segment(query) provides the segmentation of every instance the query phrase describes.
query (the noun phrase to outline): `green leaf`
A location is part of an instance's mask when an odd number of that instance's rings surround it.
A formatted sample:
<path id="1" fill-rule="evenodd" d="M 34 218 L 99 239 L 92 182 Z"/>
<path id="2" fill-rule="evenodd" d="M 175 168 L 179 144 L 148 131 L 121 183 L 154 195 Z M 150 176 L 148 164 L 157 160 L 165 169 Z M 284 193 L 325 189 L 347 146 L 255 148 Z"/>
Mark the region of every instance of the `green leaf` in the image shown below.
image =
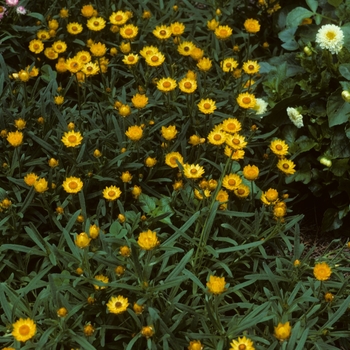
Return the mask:
<path id="1" fill-rule="evenodd" d="M 348 80 L 350 80 L 350 65 L 349 63 L 346 63 L 339 65 L 339 71 L 342 76 Z"/>
<path id="2" fill-rule="evenodd" d="M 318 1 L 316 0 L 306 0 L 307 5 L 308 5 L 311 10 L 311 11 L 316 12 L 316 11 L 318 7 Z"/>
<path id="3" fill-rule="evenodd" d="M 314 12 L 308 10 L 302 7 L 297 7 L 294 9 L 287 15 L 286 24 L 287 27 L 295 27 L 299 26 L 303 19 L 308 18 L 314 15 Z"/>
<path id="4" fill-rule="evenodd" d="M 350 303 L 350 296 L 348 296 L 343 302 L 336 312 L 330 316 L 329 320 L 326 322 L 320 330 L 321 331 L 328 328 L 332 327 L 332 326 L 342 315 L 346 313 Z"/>
<path id="5" fill-rule="evenodd" d="M 339 125 L 347 122 L 349 118 L 350 112 L 350 104 L 344 101 L 341 96 L 341 89 L 338 89 L 328 98 L 327 107 L 328 122 L 330 127 L 337 125 Z"/>
<path id="6" fill-rule="evenodd" d="M 186 254 L 176 266 L 175 264 L 175 267 L 172 272 L 168 275 L 164 282 L 166 283 L 167 282 L 171 279 L 177 276 L 182 273 L 183 270 L 190 259 L 192 257 L 193 253 L 194 250 L 192 248 L 190 251 L 186 253 Z"/>
<path id="7" fill-rule="evenodd" d="M 336 7 L 337 7 L 344 1 L 342 0 L 328 0 L 328 3 L 333 6 Z"/>

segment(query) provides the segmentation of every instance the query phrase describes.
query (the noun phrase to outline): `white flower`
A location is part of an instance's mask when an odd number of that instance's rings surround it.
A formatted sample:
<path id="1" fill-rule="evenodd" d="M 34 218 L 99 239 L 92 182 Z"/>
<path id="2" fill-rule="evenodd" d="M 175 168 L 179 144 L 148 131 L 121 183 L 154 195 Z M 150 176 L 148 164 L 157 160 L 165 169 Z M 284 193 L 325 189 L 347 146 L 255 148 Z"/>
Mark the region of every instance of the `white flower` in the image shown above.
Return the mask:
<path id="1" fill-rule="evenodd" d="M 267 109 L 268 105 L 268 103 L 262 99 L 260 98 L 256 98 L 256 103 L 253 109 L 256 111 L 256 115 L 260 115 L 265 113 Z"/>
<path id="2" fill-rule="evenodd" d="M 27 11 L 26 10 L 23 6 L 20 6 L 16 8 L 16 11 L 18 14 L 25 15 Z"/>
<path id="3" fill-rule="evenodd" d="M 326 24 L 328 25 L 323 25 L 318 31 L 316 35 L 316 43 L 318 43 L 322 49 L 326 49 L 328 50 L 333 54 L 338 54 L 341 49 L 342 49 L 344 42 L 344 34 L 340 27 L 333 24 Z"/>
<path id="4" fill-rule="evenodd" d="M 290 119 L 296 127 L 300 128 L 304 126 L 303 121 L 303 117 L 297 109 L 290 107 L 288 107 L 286 111 Z"/>

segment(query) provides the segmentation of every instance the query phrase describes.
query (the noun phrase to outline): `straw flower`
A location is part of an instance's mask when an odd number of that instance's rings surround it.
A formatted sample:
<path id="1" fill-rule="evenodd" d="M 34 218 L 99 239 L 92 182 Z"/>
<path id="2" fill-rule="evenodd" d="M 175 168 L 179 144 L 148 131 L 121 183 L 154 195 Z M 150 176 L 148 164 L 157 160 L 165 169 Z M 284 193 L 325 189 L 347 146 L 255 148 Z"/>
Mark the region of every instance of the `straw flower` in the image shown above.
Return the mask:
<path id="1" fill-rule="evenodd" d="M 219 25 L 215 30 L 214 33 L 217 38 L 221 40 L 224 40 L 229 38 L 232 34 L 232 28 L 226 25 L 226 26 Z"/>
<path id="2" fill-rule="evenodd" d="M 15 132 L 9 132 L 7 135 L 7 140 L 11 146 L 16 147 L 20 146 L 23 142 L 23 133 L 20 131 L 16 130 Z"/>
<path id="3" fill-rule="evenodd" d="M 240 338 L 239 336 L 238 340 L 234 340 L 230 343 L 231 347 L 230 350 L 255 350 L 254 344 L 252 340 L 249 339 L 244 336 L 245 337 Z"/>
<path id="4" fill-rule="evenodd" d="M 220 62 L 220 65 L 223 71 L 226 72 L 230 72 L 235 70 L 238 66 L 238 62 L 233 58 L 227 58 Z"/>
<path id="5" fill-rule="evenodd" d="M 225 290 L 225 288 L 226 282 L 224 277 L 219 277 L 212 275 L 210 275 L 209 280 L 206 285 L 207 285 L 209 292 L 215 295 L 218 295 L 224 292 Z"/>
<path id="6" fill-rule="evenodd" d="M 247 109 L 250 108 L 254 108 L 255 104 L 256 104 L 256 100 L 254 95 L 247 92 L 239 94 L 236 100 L 240 107 Z"/>
<path id="7" fill-rule="evenodd" d="M 42 41 L 37 39 L 34 39 L 30 41 L 29 46 L 29 50 L 34 53 L 38 54 L 42 52 L 44 49 L 44 45 Z"/>
<path id="8" fill-rule="evenodd" d="M 132 54 L 125 55 L 122 61 L 124 63 L 127 65 L 134 65 L 139 61 L 139 57 L 138 54 L 134 54 L 130 53 Z"/>
<path id="9" fill-rule="evenodd" d="M 202 58 L 198 61 L 197 66 L 201 71 L 209 71 L 212 67 L 212 61 L 208 58 L 204 58 L 206 57 Z"/>
<path id="10" fill-rule="evenodd" d="M 279 160 L 277 164 L 277 168 L 283 172 L 284 174 L 289 175 L 294 174 L 296 170 L 294 169 L 295 167 L 295 163 L 292 161 L 285 158 L 283 158 Z"/>
<path id="11" fill-rule="evenodd" d="M 120 26 L 126 23 L 129 18 L 128 14 L 126 12 L 120 11 L 116 11 L 118 12 L 114 12 L 110 15 L 109 19 L 112 24 Z"/>
<path id="12" fill-rule="evenodd" d="M 156 28 L 152 31 L 153 35 L 157 37 L 158 39 L 165 40 L 169 38 L 172 34 L 172 30 L 171 27 L 164 25 L 159 25 L 161 26 L 156 26 Z"/>
<path id="13" fill-rule="evenodd" d="M 23 342 L 25 342 L 35 336 L 36 330 L 36 325 L 34 321 L 29 318 L 25 319 L 21 318 L 15 322 L 12 326 L 13 326 L 12 334 L 14 338 L 18 341 Z"/>
<path id="14" fill-rule="evenodd" d="M 314 268 L 313 271 L 313 273 L 316 279 L 320 281 L 325 281 L 329 279 L 331 275 L 332 271 L 330 267 L 326 262 L 321 262 L 323 263 L 317 263 Z"/>
<path id="15" fill-rule="evenodd" d="M 279 324 L 275 327 L 274 328 L 274 335 L 278 340 L 283 341 L 289 338 L 291 334 L 291 327 L 289 322 L 287 322 L 283 324 L 281 323 L 277 323 Z"/>
<path id="16" fill-rule="evenodd" d="M 236 189 L 242 182 L 242 180 L 240 176 L 239 175 L 230 173 L 230 174 L 224 176 L 222 183 L 222 186 L 227 189 L 232 191 Z"/>
<path id="17" fill-rule="evenodd" d="M 266 113 L 268 105 L 268 103 L 262 99 L 260 98 L 256 98 L 256 103 L 254 107 L 252 108 L 256 111 L 256 115 L 260 115 Z"/>
<path id="18" fill-rule="evenodd" d="M 189 94 L 194 92 L 197 88 L 197 84 L 196 80 L 190 79 L 189 79 L 185 77 L 180 81 L 179 82 L 179 88 L 181 91 Z"/>
<path id="19" fill-rule="evenodd" d="M 84 5 L 81 9 L 81 13 L 84 17 L 89 18 L 93 16 L 94 14 L 95 9 L 94 8 L 91 4 L 87 5 Z"/>
<path id="20" fill-rule="evenodd" d="M 227 136 L 225 132 L 217 128 L 216 128 L 209 133 L 207 138 L 209 142 L 210 143 L 214 145 L 219 146 L 226 142 L 226 138 Z"/>
<path id="21" fill-rule="evenodd" d="M 41 179 L 37 179 L 34 183 L 34 188 L 36 192 L 41 193 L 42 193 L 48 190 L 48 183 L 46 179 L 44 178 L 39 178 Z"/>
<path id="22" fill-rule="evenodd" d="M 179 22 L 175 22 L 170 25 L 170 30 L 171 28 L 172 35 L 177 36 L 183 35 L 185 28 L 184 24 Z"/>
<path id="23" fill-rule="evenodd" d="M 197 105 L 199 110 L 204 114 L 209 114 L 213 113 L 216 109 L 216 103 L 214 100 L 210 99 L 201 99 L 201 100 Z"/>
<path id="24" fill-rule="evenodd" d="M 107 50 L 107 49 L 104 43 L 98 42 L 99 43 L 94 43 L 90 46 L 90 50 L 93 55 L 93 56 L 100 57 L 104 56 Z"/>
<path id="25" fill-rule="evenodd" d="M 163 92 L 168 92 L 173 90 L 176 88 L 177 84 L 176 80 L 173 79 L 169 77 L 165 78 L 163 78 L 158 81 L 157 84 L 157 89 Z"/>
<path id="26" fill-rule="evenodd" d="M 63 41 L 59 40 L 55 42 L 52 45 L 52 49 L 57 53 L 61 53 L 65 52 L 67 48 L 67 44 Z"/>
<path id="27" fill-rule="evenodd" d="M 226 143 L 227 145 L 235 150 L 239 150 L 245 148 L 247 144 L 247 141 L 245 141 L 245 137 L 242 135 L 237 134 L 239 133 L 235 133 L 235 134 L 227 136 L 226 141 Z"/>
<path id="28" fill-rule="evenodd" d="M 154 333 L 154 328 L 151 326 L 144 326 L 146 327 L 142 327 L 141 333 L 143 337 L 144 336 L 147 339 L 153 336 L 155 332 Z"/>
<path id="29" fill-rule="evenodd" d="M 159 52 L 158 48 L 154 46 L 150 45 L 152 46 L 144 46 L 140 52 L 139 52 L 142 57 L 146 58 L 148 56 Z"/>
<path id="30" fill-rule="evenodd" d="M 236 133 L 240 131 L 242 127 L 240 122 L 235 118 L 227 118 L 229 119 L 225 119 L 221 124 L 221 129 L 226 132 L 232 134 Z"/>
<path id="31" fill-rule="evenodd" d="M 259 174 L 259 169 L 257 166 L 253 165 L 246 165 L 243 169 L 243 176 L 248 180 L 252 181 L 257 179 Z"/>
<path id="32" fill-rule="evenodd" d="M 183 169 L 184 167 L 184 175 L 186 178 L 193 179 L 197 179 L 201 178 L 204 173 L 204 168 L 201 166 L 197 164 L 184 164 Z"/>
<path id="33" fill-rule="evenodd" d="M 91 17 L 87 22 L 87 26 L 90 30 L 95 31 L 101 31 L 106 25 L 106 21 L 101 17 Z"/>
<path id="34" fill-rule="evenodd" d="M 190 56 L 191 53 L 194 48 L 196 47 L 192 42 L 188 41 L 185 41 L 178 45 L 177 51 L 182 55 L 185 56 Z"/>
<path id="35" fill-rule="evenodd" d="M 82 32 L 83 30 L 83 26 L 80 24 L 76 22 L 70 22 L 72 23 L 68 23 L 66 28 L 68 32 L 69 33 L 75 35 L 76 35 Z"/>
<path id="36" fill-rule="evenodd" d="M 128 306 L 129 306 L 128 298 L 123 297 L 123 296 L 120 295 L 116 297 L 111 297 L 106 305 L 108 309 L 109 312 L 114 314 L 118 314 L 122 313 L 126 311 Z"/>
<path id="37" fill-rule="evenodd" d="M 172 168 L 176 168 L 178 167 L 178 163 L 183 164 L 183 159 L 182 155 L 178 152 L 170 152 L 172 153 L 168 153 L 165 157 L 165 163 Z"/>
<path id="38" fill-rule="evenodd" d="M 246 185 L 242 183 L 238 186 L 238 187 L 234 189 L 234 193 L 238 198 L 243 199 L 249 196 L 250 190 L 250 188 Z"/>
<path id="39" fill-rule="evenodd" d="M 143 135 L 143 131 L 142 127 L 135 125 L 134 126 L 130 126 L 126 132 L 125 133 L 125 134 L 129 139 L 133 141 L 137 141 L 141 139 Z"/>
<path id="40" fill-rule="evenodd" d="M 148 231 L 141 232 L 140 234 L 137 242 L 141 249 L 147 250 L 151 250 L 153 249 L 160 244 L 160 243 L 157 237 L 157 233 L 150 230 L 146 230 Z"/>
<path id="41" fill-rule="evenodd" d="M 83 183 L 80 178 L 76 177 L 67 177 L 62 184 L 64 190 L 68 193 L 74 194 L 77 193 L 82 190 L 83 186 Z"/>
<path id="42" fill-rule="evenodd" d="M 249 61 L 244 62 L 242 67 L 245 73 L 250 75 L 255 74 L 259 72 L 260 66 L 257 62 L 258 61 L 247 60 Z"/>
<path id="43" fill-rule="evenodd" d="M 140 94 L 137 93 L 137 94 L 133 96 L 131 101 L 135 108 L 141 109 L 145 107 L 147 105 L 148 101 L 148 97 L 146 95 Z"/>
<path id="44" fill-rule="evenodd" d="M 215 19 L 211 19 L 213 20 L 208 20 L 207 23 L 207 28 L 212 31 L 216 31 L 214 30 L 219 26 L 219 22 Z"/>
<path id="45" fill-rule="evenodd" d="M 247 19 L 244 23 L 245 30 L 249 33 L 256 33 L 260 31 L 260 25 L 258 20 L 252 19 Z"/>
<path id="46" fill-rule="evenodd" d="M 270 146 L 271 151 L 276 155 L 279 156 L 284 156 L 288 154 L 288 150 L 289 146 L 287 145 L 285 141 L 278 139 L 271 141 Z"/>
<path id="47" fill-rule="evenodd" d="M 105 188 L 102 193 L 104 198 L 110 201 L 113 201 L 119 198 L 122 192 L 121 192 L 120 188 L 113 185 Z"/>
<path id="48" fill-rule="evenodd" d="M 165 57 L 161 52 L 157 52 L 150 55 L 147 55 L 145 58 L 146 63 L 150 66 L 155 67 L 159 66 L 165 61 Z"/>
<path id="49" fill-rule="evenodd" d="M 75 132 L 74 130 L 70 130 L 72 131 L 65 132 L 61 140 L 66 147 L 76 147 L 80 145 L 83 139 L 83 138 L 80 132 Z"/>
<path id="50" fill-rule="evenodd" d="M 79 71 L 83 68 L 83 66 L 82 62 L 77 59 L 76 57 L 72 57 L 72 58 L 67 59 L 65 63 L 66 65 L 67 70 L 68 70 L 72 73 L 76 73 Z"/>
<path id="51" fill-rule="evenodd" d="M 124 25 L 124 26 L 120 28 L 120 32 L 119 32 L 121 36 L 125 39 L 133 40 L 137 35 L 138 33 L 138 27 L 135 26 L 131 24 L 127 24 L 129 25 Z"/>
<path id="52" fill-rule="evenodd" d="M 39 176 L 34 173 L 28 173 L 24 178 L 24 182 L 29 186 L 34 186 L 34 184 L 38 178 L 38 177 Z"/>
<path id="53" fill-rule="evenodd" d="M 162 126 L 161 131 L 162 137 L 169 141 L 175 138 L 178 132 L 175 125 L 171 125 L 167 127 L 163 126 Z"/>
<path id="54" fill-rule="evenodd" d="M 106 276 L 102 275 L 96 275 L 94 278 L 94 279 L 103 283 L 104 284 L 108 284 L 109 280 L 110 279 Z M 102 290 L 107 288 L 107 286 L 94 285 L 94 288 L 97 290 Z"/>
<path id="55" fill-rule="evenodd" d="M 338 54 L 341 50 L 343 46 L 344 42 L 344 33 L 340 27 L 333 24 L 326 24 L 321 27 L 318 31 L 316 35 L 316 43 L 320 44 L 321 49 L 329 50 L 333 54 Z"/>
<path id="56" fill-rule="evenodd" d="M 136 199 L 140 196 L 142 192 L 142 188 L 139 186 L 135 185 L 132 190 L 131 193 L 134 199 Z"/>

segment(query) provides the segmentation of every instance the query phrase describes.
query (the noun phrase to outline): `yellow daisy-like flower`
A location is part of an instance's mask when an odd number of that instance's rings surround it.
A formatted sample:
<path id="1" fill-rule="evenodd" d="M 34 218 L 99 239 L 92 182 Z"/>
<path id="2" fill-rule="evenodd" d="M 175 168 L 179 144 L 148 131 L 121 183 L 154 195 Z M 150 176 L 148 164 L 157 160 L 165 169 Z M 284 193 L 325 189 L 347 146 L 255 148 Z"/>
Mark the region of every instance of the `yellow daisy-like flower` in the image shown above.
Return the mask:
<path id="1" fill-rule="evenodd" d="M 49 59 L 54 60 L 58 58 L 58 54 L 54 49 L 53 47 L 49 47 L 44 50 L 44 55 Z"/>
<path id="2" fill-rule="evenodd" d="M 287 207 L 285 202 L 278 202 L 274 205 L 273 212 L 275 219 L 280 219 L 284 217 L 286 215 L 287 211 Z"/>
<path id="3" fill-rule="evenodd" d="M 227 58 L 220 62 L 220 65 L 223 71 L 226 72 L 231 72 L 235 70 L 238 66 L 238 62 L 233 58 Z"/>
<path id="4" fill-rule="evenodd" d="M 226 146 L 224 150 L 224 153 L 225 155 L 233 160 L 239 160 L 244 159 L 245 151 L 241 149 L 235 150 L 232 148 L 228 146 Z"/>
<path id="5" fill-rule="evenodd" d="M 69 16 L 69 12 L 66 8 L 62 8 L 59 13 L 59 16 L 62 18 L 68 18 Z"/>
<path id="6" fill-rule="evenodd" d="M 255 350 L 254 344 L 253 341 L 252 341 L 244 336 L 245 337 L 240 338 L 239 336 L 238 340 L 234 340 L 230 343 L 231 347 L 230 350 Z"/>
<path id="7" fill-rule="evenodd" d="M 211 31 L 215 31 L 215 29 L 219 26 L 219 22 L 215 19 L 211 19 L 213 20 L 208 20 L 207 23 L 207 28 Z"/>
<path id="8" fill-rule="evenodd" d="M 75 132 L 74 130 L 70 130 L 72 131 L 65 132 L 61 140 L 66 147 L 76 147 L 80 145 L 83 139 L 83 138 L 80 132 Z"/>
<path id="9" fill-rule="evenodd" d="M 106 21 L 101 17 L 91 17 L 87 22 L 87 26 L 90 30 L 95 31 L 101 31 L 106 25 Z"/>
<path id="10" fill-rule="evenodd" d="M 187 93 L 189 94 L 194 92 L 197 88 L 197 84 L 196 80 L 190 79 L 189 79 L 186 77 L 179 81 L 179 88 L 182 92 Z"/>
<path id="11" fill-rule="evenodd" d="M 126 105 L 127 104 L 122 104 L 118 109 L 119 114 L 124 117 L 126 117 L 131 114 L 131 110 L 130 106 Z"/>
<path id="12" fill-rule="evenodd" d="M 77 193 L 82 190 L 83 186 L 83 183 L 80 178 L 76 177 L 67 177 L 62 184 L 63 189 L 68 193 Z"/>
<path id="13" fill-rule="evenodd" d="M 254 95 L 247 92 L 239 94 L 236 100 L 240 107 L 247 109 L 250 108 L 254 108 L 255 104 L 256 104 L 256 100 Z"/>
<path id="14" fill-rule="evenodd" d="M 82 249 L 88 247 L 91 241 L 91 237 L 90 239 L 86 232 L 84 232 L 82 232 L 76 236 L 75 241 L 74 241 L 76 246 Z"/>
<path id="15" fill-rule="evenodd" d="M 191 53 L 194 48 L 196 47 L 192 42 L 188 41 L 184 41 L 178 45 L 177 51 L 183 56 L 190 56 Z"/>
<path id="16" fill-rule="evenodd" d="M 44 30 L 39 30 L 37 33 L 37 39 L 42 40 L 46 40 L 50 39 L 50 35 L 48 31 Z"/>
<path id="17" fill-rule="evenodd" d="M 125 173 L 124 171 L 120 177 L 122 181 L 122 182 L 126 183 L 131 181 L 133 177 L 129 171 L 126 171 Z"/>
<path id="18" fill-rule="evenodd" d="M 109 280 L 110 279 L 106 276 L 102 275 L 96 275 L 94 278 L 94 279 L 103 283 L 104 284 L 108 284 Z M 106 286 L 94 285 L 94 287 L 96 290 L 100 290 L 105 289 L 108 287 Z"/>
<path id="19" fill-rule="evenodd" d="M 44 45 L 42 41 L 37 39 L 36 39 L 29 41 L 29 50 L 34 53 L 38 54 L 42 52 L 44 49 Z"/>
<path id="20" fill-rule="evenodd" d="M 17 130 L 14 132 L 9 132 L 7 135 L 7 140 L 11 146 L 16 147 L 20 146 L 23 142 L 23 133 Z"/>
<path id="21" fill-rule="evenodd" d="M 225 132 L 217 128 L 216 128 L 209 133 L 207 138 L 209 142 L 210 143 L 214 145 L 219 146 L 225 143 L 227 135 Z"/>
<path id="22" fill-rule="evenodd" d="M 46 179 L 44 178 L 40 178 L 35 181 L 33 186 L 34 186 L 35 191 L 39 193 L 42 193 L 48 190 L 48 183 Z"/>
<path id="23" fill-rule="evenodd" d="M 93 16 L 95 11 L 94 7 L 90 4 L 88 5 L 84 5 L 81 9 L 81 13 L 84 17 L 89 18 Z"/>
<path id="24" fill-rule="evenodd" d="M 125 134 L 129 139 L 133 141 L 137 141 L 141 139 L 143 135 L 143 131 L 142 127 L 134 125 L 135 126 L 130 126 L 126 132 L 125 133 Z"/>
<path id="25" fill-rule="evenodd" d="M 260 25 L 258 20 L 252 19 L 247 19 L 244 23 L 245 30 L 249 33 L 256 33 L 260 31 Z"/>
<path id="26" fill-rule="evenodd" d="M 161 26 L 156 26 L 156 28 L 152 31 L 153 35 L 157 37 L 158 39 L 165 40 L 169 38 L 172 34 L 172 30 L 171 27 L 164 25 L 159 25 Z"/>
<path id="27" fill-rule="evenodd" d="M 99 42 L 97 43 L 93 43 L 90 47 L 90 52 L 91 52 L 93 56 L 100 57 L 104 56 L 107 50 L 107 49 L 104 43 Z"/>
<path id="28" fill-rule="evenodd" d="M 67 59 L 65 63 L 66 65 L 67 70 L 68 70 L 72 73 L 76 73 L 82 69 L 83 68 L 83 64 L 75 57 L 74 57 Z"/>
<path id="29" fill-rule="evenodd" d="M 138 93 L 132 97 L 132 100 L 131 100 L 134 107 L 140 109 L 144 108 L 148 103 L 148 98 L 147 96 L 143 94 L 138 94 Z"/>
<path id="30" fill-rule="evenodd" d="M 183 165 L 183 159 L 182 155 L 178 152 L 170 152 L 172 153 L 168 153 L 165 157 L 165 163 L 172 168 L 177 168 L 178 166 L 177 162 Z"/>
<path id="31" fill-rule="evenodd" d="M 122 192 L 121 192 L 120 188 L 113 185 L 105 188 L 102 193 L 104 198 L 110 201 L 113 201 L 119 198 Z"/>
<path id="32" fill-rule="evenodd" d="M 220 189 L 216 197 L 216 200 L 220 202 L 221 203 L 227 202 L 229 198 L 229 196 L 228 191 Z"/>
<path id="33" fill-rule="evenodd" d="M 331 275 L 332 271 L 330 267 L 326 262 L 321 262 L 323 263 L 317 263 L 314 268 L 313 271 L 313 273 L 316 279 L 320 281 L 325 281 L 329 279 Z"/>
<path id="34" fill-rule="evenodd" d="M 236 133 L 240 131 L 242 127 L 240 122 L 235 118 L 227 118 L 229 119 L 225 119 L 221 124 L 221 129 L 226 132 L 231 134 Z"/>
<path id="35" fill-rule="evenodd" d="M 18 341 L 23 342 L 25 342 L 33 337 L 36 333 L 36 325 L 34 321 L 29 318 L 25 319 L 21 318 L 15 322 L 12 326 L 13 326 L 12 334 L 14 338 Z"/>
<path id="36" fill-rule="evenodd" d="M 151 250 L 153 249 L 160 244 L 160 243 L 157 237 L 157 233 L 155 231 L 147 230 L 148 231 L 141 232 L 138 238 L 138 240 L 137 242 L 140 248 L 146 250 Z"/>
<path id="37" fill-rule="evenodd" d="M 257 61 L 248 60 L 248 61 L 243 63 L 243 70 L 245 73 L 250 75 L 255 74 L 259 72 L 260 66 L 257 62 Z"/>
<path id="38" fill-rule="evenodd" d="M 48 27 L 52 30 L 57 30 L 59 27 L 59 22 L 55 19 L 51 19 L 53 20 L 48 21 Z"/>
<path id="39" fill-rule="evenodd" d="M 83 26 L 80 24 L 76 22 L 70 22 L 72 23 L 68 23 L 66 28 L 68 32 L 69 33 L 75 35 L 76 35 L 82 32 L 83 30 Z"/>
<path id="40" fill-rule="evenodd" d="M 212 61 L 208 58 L 203 57 L 198 61 L 197 66 L 201 71 L 209 71 L 212 67 Z"/>
<path id="41" fill-rule="evenodd" d="M 29 186 L 34 186 L 34 184 L 38 178 L 38 177 L 39 176 L 34 173 L 28 173 L 24 178 L 24 182 Z"/>
<path id="42" fill-rule="evenodd" d="M 250 187 L 242 183 L 235 189 L 234 188 L 234 193 L 237 197 L 242 199 L 248 197 L 250 192 Z"/>
<path id="43" fill-rule="evenodd" d="M 123 296 L 120 295 L 116 297 L 111 297 L 106 305 L 108 309 L 109 312 L 115 314 L 120 314 L 126 311 L 128 306 L 129 306 L 128 298 L 123 297 Z"/>
<path id="44" fill-rule="evenodd" d="M 271 142 L 269 147 L 274 154 L 278 156 L 284 156 L 288 154 L 288 148 L 289 148 L 285 141 L 278 139 L 276 139 Z"/>
<path id="45" fill-rule="evenodd" d="M 154 46 L 145 46 L 145 48 L 144 46 L 140 52 L 140 55 L 145 58 L 150 55 L 151 55 L 155 54 L 159 52 L 158 48 Z"/>
<path id="46" fill-rule="evenodd" d="M 258 178 L 259 174 L 259 169 L 257 166 L 253 165 L 246 165 L 243 169 L 243 175 L 247 180 L 252 181 L 256 180 Z"/>
<path id="47" fill-rule="evenodd" d="M 176 88 L 177 84 L 176 80 L 173 79 L 169 77 L 165 78 L 163 78 L 158 81 L 157 84 L 157 89 L 163 92 L 168 92 L 173 90 Z"/>
<path id="48" fill-rule="evenodd" d="M 202 350 L 203 348 L 203 347 L 202 343 L 198 340 L 193 340 L 192 342 L 191 340 L 187 349 L 190 350 Z"/>
<path id="49" fill-rule="evenodd" d="M 62 96 L 55 96 L 54 98 L 54 102 L 56 105 L 60 105 L 64 103 L 64 97 Z"/>
<path id="50" fill-rule="evenodd" d="M 201 49 L 197 47 L 195 47 L 191 52 L 190 54 L 191 58 L 192 58 L 197 61 L 201 59 L 202 57 L 203 59 L 204 54 L 204 50 Z"/>
<path id="51" fill-rule="evenodd" d="M 92 62 L 87 62 L 83 67 L 81 71 L 87 76 L 95 75 L 99 73 L 100 69 L 98 65 L 97 64 Z"/>
<path id="52" fill-rule="evenodd" d="M 281 323 L 277 323 L 279 324 L 275 327 L 274 328 L 274 337 L 281 341 L 287 340 L 290 337 L 291 333 L 291 327 L 289 322 L 287 322 L 283 324 Z"/>
<path id="53" fill-rule="evenodd" d="M 87 51 L 86 51 L 82 50 L 84 51 L 80 51 L 75 55 L 76 59 L 85 64 L 90 62 L 91 60 L 91 54 Z"/>
<path id="54" fill-rule="evenodd" d="M 157 52 L 150 55 L 147 55 L 145 58 L 146 63 L 150 66 L 156 67 L 161 65 L 165 60 L 165 56 L 160 52 Z"/>
<path id="55" fill-rule="evenodd" d="M 261 198 L 260 198 L 263 203 L 267 205 L 271 205 L 276 203 L 278 200 L 278 191 L 275 189 L 274 189 L 271 188 L 266 191 L 262 193 Z"/>
<path id="56" fill-rule="evenodd" d="M 233 135 L 231 135 L 227 136 L 226 141 L 226 143 L 227 145 L 235 150 L 237 150 L 245 148 L 247 144 L 247 141 L 245 141 L 245 137 L 236 133 Z"/>
<path id="57" fill-rule="evenodd" d="M 204 114 L 209 114 L 213 113 L 216 109 L 216 103 L 214 100 L 210 99 L 201 99 L 201 100 L 197 105 L 200 111 Z"/>
<path id="58" fill-rule="evenodd" d="M 66 51 L 67 47 L 67 45 L 64 41 L 58 40 L 59 41 L 55 41 L 52 45 L 53 50 L 58 53 L 62 53 Z"/>
<path id="59" fill-rule="evenodd" d="M 139 57 L 138 54 L 134 54 L 130 53 L 132 54 L 125 55 L 122 61 L 124 64 L 129 65 L 134 65 L 139 61 Z"/>
<path id="60" fill-rule="evenodd" d="M 215 30 L 214 33 L 217 38 L 221 40 L 224 40 L 229 38 L 232 34 L 232 28 L 226 25 L 227 26 L 223 26 L 219 25 Z"/>
<path id="61" fill-rule="evenodd" d="M 152 167 L 157 163 L 157 159 L 156 158 L 148 157 L 147 157 L 144 162 L 146 166 L 147 167 L 151 168 Z"/>
<path id="62" fill-rule="evenodd" d="M 114 25 L 116 25 L 120 26 L 125 24 L 129 18 L 128 14 L 125 12 L 121 11 L 117 11 L 112 13 L 109 18 L 110 22 Z"/>
<path id="63" fill-rule="evenodd" d="M 175 22 L 170 25 L 170 28 L 173 36 L 179 36 L 183 34 L 185 29 L 185 25 L 184 24 L 179 22 Z"/>
<path id="64" fill-rule="evenodd" d="M 131 50 L 131 46 L 130 42 L 122 42 L 119 47 L 121 52 L 125 54 L 129 53 Z"/>
<path id="65" fill-rule="evenodd" d="M 209 292 L 213 294 L 218 295 L 224 292 L 225 290 L 225 288 L 226 282 L 224 277 L 220 277 L 212 275 L 210 275 L 209 280 L 206 285 L 207 285 Z"/>
<path id="66" fill-rule="evenodd" d="M 184 175 L 186 178 L 193 179 L 198 179 L 202 177 L 204 173 L 205 172 L 203 167 L 197 164 L 184 164 L 183 169 L 184 167 Z"/>
<path id="67" fill-rule="evenodd" d="M 121 36 L 125 39 L 133 40 L 137 35 L 138 33 L 138 27 L 135 26 L 131 24 L 127 24 L 129 25 L 123 25 L 125 26 L 121 27 L 119 32 Z"/>
<path id="68" fill-rule="evenodd" d="M 295 167 L 295 163 L 292 161 L 285 158 L 283 158 L 279 160 L 277 164 L 277 168 L 283 172 L 284 174 L 289 175 L 294 174 L 296 170 L 294 169 Z"/>
<path id="69" fill-rule="evenodd" d="M 231 173 L 229 174 L 224 176 L 222 183 L 222 186 L 227 189 L 232 191 L 236 189 L 242 182 L 242 180 L 240 176 L 236 174 Z"/>
<path id="70" fill-rule="evenodd" d="M 190 144 L 193 146 L 197 146 L 197 145 L 205 143 L 205 138 L 200 138 L 198 135 L 194 134 L 195 135 L 191 135 L 188 142 Z"/>
<path id="71" fill-rule="evenodd" d="M 162 126 L 161 131 L 162 137 L 169 141 L 174 139 L 176 136 L 178 132 L 175 125 L 171 125 L 167 127 L 163 126 Z"/>

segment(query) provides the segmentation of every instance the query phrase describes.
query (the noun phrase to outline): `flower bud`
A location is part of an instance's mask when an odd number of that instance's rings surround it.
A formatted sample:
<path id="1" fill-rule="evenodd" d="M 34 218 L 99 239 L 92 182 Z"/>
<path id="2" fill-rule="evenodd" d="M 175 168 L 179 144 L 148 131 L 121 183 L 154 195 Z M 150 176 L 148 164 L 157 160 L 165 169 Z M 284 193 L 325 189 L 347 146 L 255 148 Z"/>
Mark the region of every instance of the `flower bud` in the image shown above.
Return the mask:
<path id="1" fill-rule="evenodd" d="M 350 103 L 350 92 L 345 90 L 343 91 L 342 91 L 341 95 L 344 100 L 345 101 L 349 103 Z"/>

